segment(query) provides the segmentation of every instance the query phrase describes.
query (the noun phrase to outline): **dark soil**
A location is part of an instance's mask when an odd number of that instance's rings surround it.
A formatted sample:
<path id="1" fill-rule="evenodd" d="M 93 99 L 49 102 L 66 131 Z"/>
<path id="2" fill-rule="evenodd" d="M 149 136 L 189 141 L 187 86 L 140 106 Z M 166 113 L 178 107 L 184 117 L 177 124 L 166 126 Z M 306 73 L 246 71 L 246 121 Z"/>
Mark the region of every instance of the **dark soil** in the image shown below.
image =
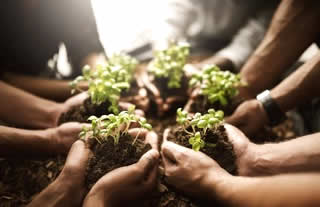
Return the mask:
<path id="1" fill-rule="evenodd" d="M 222 167 L 227 171 L 232 174 L 237 174 L 236 164 L 235 166 L 236 158 L 231 143 L 229 142 L 223 125 L 221 125 L 216 129 L 210 129 L 203 138 L 206 143 L 216 144 L 216 147 L 211 147 L 205 146 L 201 151 L 207 155 L 212 158 Z M 168 190 L 163 193 L 162 194 L 158 204 L 156 206 L 162 207 L 181 206 L 185 207 L 204 206 L 212 206 L 212 203 L 210 204 L 203 201 L 197 201 L 183 195 L 176 191 L 171 187 L 167 185 L 163 182 Z M 176 127 L 172 127 L 168 137 L 168 140 L 189 148 L 192 148 L 188 141 L 188 136 L 184 130 L 178 126 Z"/>
<path id="2" fill-rule="evenodd" d="M 25 159 L 0 159 L 0 207 L 13 207 L 26 205 L 41 191 L 56 179 L 63 167 L 66 158 L 59 157 L 54 158 L 42 159 L 35 160 Z M 99 179 L 104 174 L 116 168 L 137 162 L 143 153 L 150 149 L 150 145 L 145 145 L 139 142 L 137 147 L 131 145 L 132 141 L 132 137 L 121 137 L 119 145 L 114 146 L 112 138 L 102 145 L 97 144 L 93 146 L 94 157 L 92 157 L 88 165 L 87 174 L 87 184 L 89 187 Z M 235 159 L 233 154 L 232 147 L 226 140 L 225 129 L 220 127 L 217 131 L 209 130 L 206 141 L 212 143 L 218 142 L 216 148 L 204 148 L 203 152 L 211 156 L 223 167 L 232 173 L 236 173 L 236 169 L 234 165 Z M 172 129 L 169 139 L 170 140 L 187 147 L 191 147 L 185 137 L 181 128 L 175 127 L 175 113 L 166 113 L 164 117 L 159 117 L 154 113 L 148 113 L 147 121 L 152 124 L 154 130 L 161 139 L 165 128 L 171 127 Z M 98 106 L 93 105 L 88 98 L 82 106 L 75 107 L 61 117 L 59 123 L 71 121 L 87 122 L 87 118 L 92 115 L 100 116 L 108 113 L 109 104 L 105 103 Z M 154 199 L 149 206 L 156 207 L 184 207 L 207 206 L 191 199 L 176 191 L 168 185 L 168 190 L 164 192 Z M 255 142 L 260 143 L 275 141 L 281 141 L 294 138 L 296 136 L 293 130 L 293 120 L 289 119 L 277 127 L 263 131 L 256 138 Z M 166 89 L 167 80 L 159 80 L 158 83 L 161 91 L 169 91 L 164 96 L 178 95 L 186 97 L 187 85 L 182 87 L 183 89 Z M 137 93 L 138 88 L 134 85 L 129 91 L 124 93 L 123 96 L 130 96 Z M 212 106 L 200 106 L 196 110 L 203 113 Z M 178 104 L 173 107 L 175 112 L 176 108 L 180 106 Z M 224 114 L 229 114 L 229 109 L 222 109 L 228 111 Z M 234 110 L 235 107 L 231 107 L 230 112 Z M 214 206 L 212 203 L 208 206 Z M 185 104 L 181 103 L 181 107 Z M 212 108 L 219 109 L 217 107 Z"/>
<path id="3" fill-rule="evenodd" d="M 227 106 L 223 106 L 218 102 L 211 104 L 205 96 L 201 95 L 199 96 L 197 96 L 190 108 L 190 112 L 193 113 L 199 112 L 203 114 L 206 113 L 207 113 L 208 109 L 212 108 L 216 110 L 220 110 L 224 111 L 225 115 L 231 115 L 233 112 L 237 107 L 237 106 L 241 104 L 241 102 L 237 102 L 229 100 L 228 101 L 229 104 Z"/>
<path id="4" fill-rule="evenodd" d="M 87 174 L 86 179 L 86 184 L 89 190 L 103 175 L 117 168 L 130 165 L 136 163 L 144 153 L 148 151 L 152 147 L 148 144 L 145 144 L 140 140 L 137 139 L 134 145 L 132 145 L 133 140 L 130 135 L 125 135 L 120 138 L 119 143 L 115 146 L 113 140 L 111 137 L 105 142 L 101 144 L 95 143 L 92 150 L 94 155 L 89 161 L 86 174 Z"/>
<path id="5" fill-rule="evenodd" d="M 105 102 L 99 105 L 94 104 L 92 103 L 90 98 L 88 98 L 84 101 L 83 105 L 76 106 L 71 108 L 68 112 L 62 114 L 59 120 L 59 124 L 65 123 L 66 122 L 70 122 L 74 121 L 79 122 L 88 122 L 87 119 L 92 115 L 99 117 L 106 114 L 109 114 L 108 107 L 109 109 L 110 104 L 109 102 Z"/>
<path id="6" fill-rule="evenodd" d="M 183 76 L 181 80 L 181 87 L 179 88 L 169 88 L 168 85 L 168 78 L 155 78 L 154 81 L 155 86 L 159 89 L 162 98 L 165 99 L 172 96 L 183 96 L 187 95 L 188 83 L 188 78 L 187 80 L 186 76 Z"/>

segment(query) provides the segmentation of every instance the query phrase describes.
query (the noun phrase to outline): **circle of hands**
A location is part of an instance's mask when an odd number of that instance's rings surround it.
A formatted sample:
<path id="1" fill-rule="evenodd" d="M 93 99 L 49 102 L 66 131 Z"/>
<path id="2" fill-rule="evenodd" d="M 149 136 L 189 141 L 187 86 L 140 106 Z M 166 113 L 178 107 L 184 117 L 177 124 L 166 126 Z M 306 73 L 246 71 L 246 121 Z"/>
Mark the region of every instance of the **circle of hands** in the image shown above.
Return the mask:
<path id="1" fill-rule="evenodd" d="M 166 183 L 189 195 L 201 197 L 206 197 L 210 193 L 209 186 L 214 182 L 209 174 L 213 173 L 222 176 L 230 176 L 230 174 L 220 167 L 213 159 L 202 153 L 181 146 L 167 140 L 168 131 L 165 131 L 162 144 L 159 150 L 158 145 L 158 136 L 154 131 L 149 132 L 146 130 L 139 134 L 139 138 L 150 144 L 153 148 L 143 155 L 138 162 L 130 166 L 122 167 L 108 173 L 99 180 L 85 196 L 86 188 L 84 184 L 86 166 L 91 155 L 90 144 L 77 139 L 77 136 L 85 124 L 74 123 L 66 123 L 56 127 L 52 132 L 52 137 L 57 137 L 60 153 L 67 153 L 71 145 L 65 165 L 60 175 L 52 185 L 62 185 L 66 195 L 71 194 L 75 190 L 80 192 L 76 198 L 70 197 L 70 205 L 79 205 L 99 201 L 112 206 L 121 206 L 128 202 L 133 203 L 148 195 L 146 192 L 152 192 L 159 187 L 159 175 L 164 175 Z M 257 113 L 264 114 L 263 110 L 257 101 L 249 99 L 243 102 L 230 117 L 226 117 L 226 122 L 238 126 L 243 132 L 231 125 L 225 124 L 226 130 L 229 140 L 233 145 L 237 159 L 236 163 L 239 175 L 255 175 L 254 171 L 250 169 L 250 158 L 255 149 L 256 145 L 250 142 L 246 135 L 251 135 L 258 131 L 265 123 L 254 119 Z M 135 104 L 139 109 L 134 112 L 140 116 L 144 116 L 144 111 L 148 110 L 151 102 L 148 97 L 149 91 L 153 94 L 159 115 L 163 114 L 173 106 L 180 97 L 168 97 L 165 101 L 161 97 L 161 93 L 149 79 L 145 71 L 137 75 L 140 77 L 137 81 L 139 88 L 138 98 L 132 99 L 127 98 L 118 103 L 123 110 L 129 109 L 130 105 Z M 62 104 L 61 110 L 58 116 L 75 106 L 83 103 L 83 101 L 89 97 L 86 91 L 72 97 Z M 199 88 L 180 95 L 190 97 L 184 109 L 189 112 L 190 106 L 199 94 Z M 132 128 L 128 132 L 134 136 L 142 129 Z M 191 74 L 197 71 L 195 71 L 186 71 Z M 255 123 L 247 126 L 246 123 Z M 244 94 L 240 89 L 240 94 Z"/>

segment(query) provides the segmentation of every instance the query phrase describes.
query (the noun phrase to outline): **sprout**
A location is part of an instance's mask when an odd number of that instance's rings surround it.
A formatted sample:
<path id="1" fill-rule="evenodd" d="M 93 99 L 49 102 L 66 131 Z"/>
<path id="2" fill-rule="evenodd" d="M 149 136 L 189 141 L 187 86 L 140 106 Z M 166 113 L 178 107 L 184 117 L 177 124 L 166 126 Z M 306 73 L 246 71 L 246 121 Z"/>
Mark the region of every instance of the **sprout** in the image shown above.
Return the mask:
<path id="1" fill-rule="evenodd" d="M 183 76 L 183 69 L 187 61 L 189 54 L 190 45 L 187 43 L 183 43 L 181 42 L 177 44 L 171 44 L 168 49 L 159 51 L 157 51 L 154 60 L 150 63 L 148 67 L 149 71 L 157 77 L 162 77 L 167 78 L 169 79 L 168 86 L 170 88 L 180 88 L 181 86 L 181 80 Z"/>
<path id="2" fill-rule="evenodd" d="M 200 87 L 200 94 L 206 96 L 211 104 L 218 102 L 223 106 L 228 105 L 228 100 L 237 95 L 238 91 L 235 87 L 242 85 L 246 85 L 240 81 L 240 74 L 234 74 L 228 71 L 221 71 L 220 68 L 214 65 L 206 65 L 203 69 L 201 73 L 193 75 L 191 81 L 190 79 L 189 85 L 193 87 Z"/>
<path id="3" fill-rule="evenodd" d="M 112 114 L 104 115 L 99 118 L 95 116 L 91 116 L 87 119 L 92 122 L 90 127 L 84 127 L 78 136 L 83 139 L 94 138 L 100 143 L 105 142 L 109 137 L 113 138 L 114 144 L 118 144 L 121 136 L 127 134 L 131 124 L 134 123 L 139 123 L 141 128 L 144 128 L 148 130 L 152 130 L 152 126 L 147 122 L 145 118 L 141 118 L 134 114 L 134 107 L 130 107 L 128 111 L 123 111 L 116 115 Z M 132 143 L 133 145 L 138 136 L 140 132 L 140 130 L 138 134 Z"/>
<path id="4" fill-rule="evenodd" d="M 76 91 L 82 91 L 79 87 L 79 83 L 83 81 L 87 81 L 89 86 L 88 92 L 90 97 L 93 104 L 99 105 L 104 102 L 109 101 L 112 105 L 107 109 L 115 114 L 119 113 L 118 102 L 120 98 L 121 92 L 130 88 L 130 84 L 133 76 L 134 71 L 138 63 L 135 59 L 127 55 L 121 54 L 113 54 L 109 59 L 107 64 L 103 65 L 98 65 L 94 70 L 89 67 L 91 66 L 84 66 L 82 73 L 84 75 L 78 77 L 70 83 L 72 90 L 72 94 Z"/>
<path id="5" fill-rule="evenodd" d="M 183 130 L 187 133 L 187 136 L 189 136 L 189 144 L 191 144 L 193 150 L 198 151 L 204 147 L 207 146 L 213 147 L 216 145 L 211 143 L 206 143 L 202 138 L 206 134 L 207 130 L 211 128 L 215 128 L 223 122 L 224 115 L 223 111 L 219 110 L 220 111 L 216 111 L 213 109 L 209 109 L 207 114 L 202 115 L 199 113 L 197 113 L 192 116 L 188 116 L 187 112 L 183 111 L 180 107 L 177 111 L 177 123 L 182 126 Z M 187 131 L 187 130 L 191 125 L 192 131 L 192 132 Z"/>

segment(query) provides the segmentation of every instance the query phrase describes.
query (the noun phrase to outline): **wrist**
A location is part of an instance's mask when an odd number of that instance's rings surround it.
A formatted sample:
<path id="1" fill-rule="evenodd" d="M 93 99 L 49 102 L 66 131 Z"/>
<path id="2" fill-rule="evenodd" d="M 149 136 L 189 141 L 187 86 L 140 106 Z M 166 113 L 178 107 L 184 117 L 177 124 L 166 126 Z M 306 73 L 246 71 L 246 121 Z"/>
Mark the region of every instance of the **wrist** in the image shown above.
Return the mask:
<path id="1" fill-rule="evenodd" d="M 93 187 L 87 195 L 84 200 L 83 205 L 85 207 L 90 207 L 92 206 L 101 207 L 114 206 L 112 205 L 111 205 L 109 200 L 110 200 L 108 195 L 106 194 L 104 189 L 99 190 L 97 187 L 96 189 L 94 185 Z"/>
<path id="2" fill-rule="evenodd" d="M 247 166 L 247 171 L 245 175 L 248 176 L 265 176 L 272 175 L 276 174 L 276 168 L 275 161 L 273 158 L 273 144 L 263 144 L 259 145 L 256 145 L 252 153 L 252 155 L 248 161 Z"/>
<path id="3" fill-rule="evenodd" d="M 261 93 L 257 95 L 256 99 L 260 102 L 268 118 L 269 124 L 271 126 L 275 126 L 282 122 L 286 119 L 286 116 L 285 115 L 281 109 L 278 104 L 271 95 L 269 90 L 266 90 Z"/>
<path id="4" fill-rule="evenodd" d="M 231 186 L 233 186 L 234 180 L 235 177 L 225 171 L 223 172 L 225 173 L 219 173 L 217 174 L 216 170 L 211 171 L 213 172 L 209 172 L 209 182 L 207 183 L 210 183 L 209 187 L 210 197 L 208 197 L 214 200 L 217 200 L 223 204 L 227 202 L 230 198 L 229 195 L 231 194 L 231 190 L 232 190 Z"/>

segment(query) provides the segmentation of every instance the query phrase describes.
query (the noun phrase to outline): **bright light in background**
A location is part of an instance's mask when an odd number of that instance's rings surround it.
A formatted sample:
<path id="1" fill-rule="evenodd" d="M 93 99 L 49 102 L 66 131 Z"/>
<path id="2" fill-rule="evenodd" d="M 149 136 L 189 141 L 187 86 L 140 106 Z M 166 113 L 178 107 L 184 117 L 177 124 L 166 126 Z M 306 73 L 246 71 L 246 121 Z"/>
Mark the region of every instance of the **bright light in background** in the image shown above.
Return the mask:
<path id="1" fill-rule="evenodd" d="M 157 14 L 157 1 L 147 0 L 91 0 L 94 12 L 96 17 L 98 30 L 101 42 L 107 54 L 114 52 L 129 50 L 134 48 L 150 37 L 150 28 Z"/>

